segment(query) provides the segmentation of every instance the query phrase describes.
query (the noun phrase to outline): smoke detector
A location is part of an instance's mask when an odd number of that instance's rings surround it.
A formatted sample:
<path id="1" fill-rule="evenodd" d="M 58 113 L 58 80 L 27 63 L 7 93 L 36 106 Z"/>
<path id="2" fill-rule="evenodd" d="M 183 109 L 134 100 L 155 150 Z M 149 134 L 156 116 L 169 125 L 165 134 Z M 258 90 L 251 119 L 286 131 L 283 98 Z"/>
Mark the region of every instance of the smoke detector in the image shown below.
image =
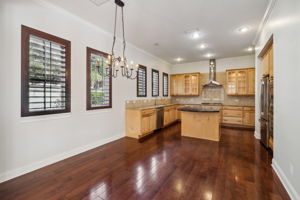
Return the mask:
<path id="1" fill-rule="evenodd" d="M 108 2 L 109 1 L 111 0 L 90 0 L 91 2 L 98 6 L 100 6 Z"/>

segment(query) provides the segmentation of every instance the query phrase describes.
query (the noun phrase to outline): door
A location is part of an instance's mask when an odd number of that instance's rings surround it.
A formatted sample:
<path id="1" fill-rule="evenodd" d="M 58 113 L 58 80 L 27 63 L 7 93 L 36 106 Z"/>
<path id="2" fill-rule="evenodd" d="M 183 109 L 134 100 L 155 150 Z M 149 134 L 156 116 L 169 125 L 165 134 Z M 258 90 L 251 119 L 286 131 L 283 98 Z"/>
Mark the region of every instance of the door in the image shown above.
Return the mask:
<path id="1" fill-rule="evenodd" d="M 253 111 L 244 111 L 243 122 L 244 125 L 253 126 L 255 125 L 255 112 Z"/>
<path id="2" fill-rule="evenodd" d="M 171 75 L 170 79 L 171 85 L 170 92 L 171 96 L 176 96 L 178 94 L 177 85 L 177 75 Z"/>
<path id="3" fill-rule="evenodd" d="M 184 80 L 185 78 L 184 74 L 179 74 L 181 75 L 177 75 L 177 80 L 176 78 L 177 85 L 176 83 L 177 89 L 177 95 L 184 95 L 185 93 L 184 84 L 185 84 Z"/>
<path id="4" fill-rule="evenodd" d="M 238 70 L 237 73 L 237 94 L 242 95 L 246 95 L 247 93 L 247 70 Z"/>
<path id="5" fill-rule="evenodd" d="M 256 94 L 255 93 L 255 69 L 248 69 L 247 76 L 247 90 L 248 88 L 247 94 L 252 95 Z"/>
<path id="6" fill-rule="evenodd" d="M 191 95 L 191 75 L 187 74 L 185 74 L 184 77 L 184 95 Z"/>
<path id="7" fill-rule="evenodd" d="M 263 57 L 262 61 L 263 71 L 263 76 L 265 76 L 269 75 L 269 64 L 270 60 L 269 55 L 269 50 Z"/>
<path id="8" fill-rule="evenodd" d="M 232 71 L 234 70 L 230 71 L 227 71 L 227 94 L 230 95 L 235 95 L 237 92 L 236 83 L 237 85 L 237 75 L 236 71 Z"/>
<path id="9" fill-rule="evenodd" d="M 150 119 L 148 115 L 144 116 L 142 118 L 142 134 L 144 134 L 148 132 L 149 132 L 150 128 L 150 126 L 149 119 Z"/>

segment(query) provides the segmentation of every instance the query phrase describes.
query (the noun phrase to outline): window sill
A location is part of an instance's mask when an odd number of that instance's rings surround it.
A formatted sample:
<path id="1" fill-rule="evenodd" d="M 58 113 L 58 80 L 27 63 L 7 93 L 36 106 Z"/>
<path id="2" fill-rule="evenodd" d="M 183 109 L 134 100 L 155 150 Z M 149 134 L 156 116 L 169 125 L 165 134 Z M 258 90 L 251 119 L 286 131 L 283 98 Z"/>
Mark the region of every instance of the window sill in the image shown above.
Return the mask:
<path id="1" fill-rule="evenodd" d="M 70 113 L 60 113 L 58 114 L 41 115 L 34 116 L 22 117 L 19 118 L 21 119 L 21 123 L 25 123 L 41 121 L 55 120 L 60 119 L 68 118 L 72 116 L 72 114 Z"/>

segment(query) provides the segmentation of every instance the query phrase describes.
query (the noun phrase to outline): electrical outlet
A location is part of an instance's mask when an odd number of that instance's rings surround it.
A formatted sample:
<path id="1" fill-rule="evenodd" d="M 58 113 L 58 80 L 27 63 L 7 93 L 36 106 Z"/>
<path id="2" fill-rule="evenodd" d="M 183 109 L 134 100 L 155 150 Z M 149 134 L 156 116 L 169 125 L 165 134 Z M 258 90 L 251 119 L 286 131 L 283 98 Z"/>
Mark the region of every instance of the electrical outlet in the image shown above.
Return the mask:
<path id="1" fill-rule="evenodd" d="M 292 163 L 290 163 L 290 173 L 293 177 L 294 171 L 294 167 Z"/>

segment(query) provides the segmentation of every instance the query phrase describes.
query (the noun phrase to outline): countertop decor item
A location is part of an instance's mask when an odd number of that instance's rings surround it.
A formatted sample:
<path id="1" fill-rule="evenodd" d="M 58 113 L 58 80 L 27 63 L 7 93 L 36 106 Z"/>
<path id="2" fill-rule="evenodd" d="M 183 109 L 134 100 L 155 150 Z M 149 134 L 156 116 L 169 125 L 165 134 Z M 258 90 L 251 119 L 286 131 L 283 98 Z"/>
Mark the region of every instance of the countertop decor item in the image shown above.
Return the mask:
<path id="1" fill-rule="evenodd" d="M 119 0 L 115 0 L 116 7 L 115 10 L 114 31 L 112 50 L 111 55 L 108 56 L 108 60 L 106 62 L 105 68 L 106 68 L 105 72 L 105 76 L 111 76 L 115 78 L 118 76 L 118 72 L 121 71 L 122 76 L 132 80 L 137 78 L 138 65 L 134 65 L 134 61 L 128 62 L 125 54 L 126 48 L 126 44 L 124 22 L 124 16 L 123 9 L 125 5 L 123 1 Z M 123 45 L 122 56 L 118 56 L 118 57 L 115 55 L 114 50 L 116 39 L 116 34 L 118 11 L 118 7 L 121 7 L 122 27 Z"/>

